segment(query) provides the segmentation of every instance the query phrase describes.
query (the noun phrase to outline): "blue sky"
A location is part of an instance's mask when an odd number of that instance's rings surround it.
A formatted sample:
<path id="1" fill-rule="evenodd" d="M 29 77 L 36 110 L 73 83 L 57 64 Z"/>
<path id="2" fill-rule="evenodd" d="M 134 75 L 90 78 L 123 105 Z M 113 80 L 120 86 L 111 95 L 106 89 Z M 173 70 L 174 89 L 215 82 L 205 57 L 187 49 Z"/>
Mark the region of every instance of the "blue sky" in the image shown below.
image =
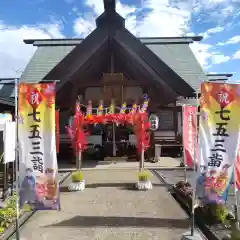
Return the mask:
<path id="1" fill-rule="evenodd" d="M 240 0 L 122 0 L 117 2 L 117 10 L 122 16 L 126 18 L 126 27 L 133 33 L 139 36 L 158 37 L 162 37 L 192 35 L 201 35 L 205 38 L 200 42 L 194 43 L 191 47 L 194 53 L 206 72 L 227 72 L 234 73 L 233 80 L 240 80 L 240 74 L 238 70 L 240 63 Z M 22 44 L 22 40 L 28 38 L 51 38 L 74 37 L 84 37 L 95 28 L 95 18 L 103 12 L 103 0 L 2 0 L 0 4 L 0 65 L 1 77 L 11 77 L 22 71 L 31 57 L 35 50 L 32 46 Z"/>

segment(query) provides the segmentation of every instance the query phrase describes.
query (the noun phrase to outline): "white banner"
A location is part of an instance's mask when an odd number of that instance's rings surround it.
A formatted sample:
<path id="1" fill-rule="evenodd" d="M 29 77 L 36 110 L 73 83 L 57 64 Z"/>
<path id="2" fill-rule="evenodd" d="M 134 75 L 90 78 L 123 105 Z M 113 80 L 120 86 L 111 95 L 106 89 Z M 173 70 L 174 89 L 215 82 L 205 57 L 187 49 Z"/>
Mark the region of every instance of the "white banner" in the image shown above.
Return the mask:
<path id="1" fill-rule="evenodd" d="M 26 84 L 22 83 L 19 87 L 19 117 L 20 121 L 19 126 L 19 137 L 20 157 L 19 161 L 20 179 L 20 205 L 29 204 L 35 209 L 39 210 L 54 209 L 60 209 L 59 188 L 58 171 L 56 149 L 55 124 L 55 85 L 51 84 Z"/>
<path id="2" fill-rule="evenodd" d="M 199 138 L 200 150 L 200 171 L 197 183 L 197 195 L 202 198 L 206 202 L 225 202 L 227 199 L 230 183 L 232 179 L 233 169 L 237 154 L 239 143 L 239 136 L 240 120 L 239 116 L 240 108 L 239 104 L 240 100 L 240 86 L 236 84 L 229 84 L 211 83 L 207 82 L 202 84 L 201 95 L 201 106 Z"/>
<path id="3" fill-rule="evenodd" d="M 15 122 L 7 122 L 5 123 L 4 136 L 4 162 L 5 164 L 10 162 L 14 162 L 15 160 L 15 155 L 16 137 L 16 126 Z"/>

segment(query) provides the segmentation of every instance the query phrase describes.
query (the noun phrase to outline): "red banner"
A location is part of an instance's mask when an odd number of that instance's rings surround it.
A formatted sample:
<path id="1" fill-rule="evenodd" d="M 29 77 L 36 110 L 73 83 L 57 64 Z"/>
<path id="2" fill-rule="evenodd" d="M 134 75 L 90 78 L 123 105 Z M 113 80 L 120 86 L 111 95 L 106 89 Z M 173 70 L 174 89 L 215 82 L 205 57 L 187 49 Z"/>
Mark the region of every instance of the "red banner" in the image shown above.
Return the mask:
<path id="1" fill-rule="evenodd" d="M 196 125 L 197 127 L 196 121 L 197 107 L 195 106 L 183 106 L 183 138 L 184 158 L 184 163 L 189 167 L 193 167 L 194 157 L 194 148 L 195 143 L 194 143 L 197 136 L 197 130 Z"/>
<path id="2" fill-rule="evenodd" d="M 56 152 L 59 153 L 60 140 L 60 136 L 59 121 L 59 110 L 56 110 L 55 113 L 55 122 L 56 138 Z"/>

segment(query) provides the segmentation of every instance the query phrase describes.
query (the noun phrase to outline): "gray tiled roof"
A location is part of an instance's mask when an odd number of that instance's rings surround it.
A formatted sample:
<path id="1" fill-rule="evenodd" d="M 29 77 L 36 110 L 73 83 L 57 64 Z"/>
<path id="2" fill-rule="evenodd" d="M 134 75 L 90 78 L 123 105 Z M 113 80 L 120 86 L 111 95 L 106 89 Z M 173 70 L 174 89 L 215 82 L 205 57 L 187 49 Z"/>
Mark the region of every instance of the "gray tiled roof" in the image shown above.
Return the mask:
<path id="1" fill-rule="evenodd" d="M 21 81 L 28 82 L 38 82 L 42 80 L 52 68 L 56 66 L 75 46 L 60 45 L 58 46 L 39 46 L 31 59 L 27 65 L 24 71 L 20 77 Z"/>
<path id="2" fill-rule="evenodd" d="M 199 89 L 201 81 L 206 80 L 206 76 L 200 65 L 189 47 L 189 43 L 192 42 L 191 38 L 144 38 L 139 39 L 162 60 L 167 64 L 182 78 L 194 89 Z M 21 77 L 21 81 L 32 82 L 38 82 L 42 80 L 48 73 L 51 70 L 72 50 L 74 49 L 75 45 L 79 44 L 83 40 L 79 39 L 56 40 L 52 39 L 53 40 L 35 40 L 32 45 L 38 46 L 38 48 L 30 61 L 24 71 Z"/>
<path id="3" fill-rule="evenodd" d="M 200 89 L 200 85 L 202 81 L 206 81 L 207 77 L 193 53 L 190 48 L 188 44 L 146 44 L 146 46 L 168 65 L 183 79 L 190 85 L 193 89 L 198 90 Z"/>
<path id="4" fill-rule="evenodd" d="M 10 102 L 14 100 L 13 97 L 14 99 L 14 88 L 15 90 L 14 81 L 15 81 L 14 78 L 10 79 L 2 79 L 1 77 L 0 86 L 0 93 L 1 103 L 4 103 L 4 100 L 7 105 L 9 101 Z M 11 98 L 12 96 L 12 100 Z"/>
<path id="5" fill-rule="evenodd" d="M 9 106 L 13 106 L 11 107 L 15 106 L 15 105 L 14 101 L 15 103 L 14 99 L 10 98 L 6 98 L 0 97 L 0 104 L 8 105 Z"/>

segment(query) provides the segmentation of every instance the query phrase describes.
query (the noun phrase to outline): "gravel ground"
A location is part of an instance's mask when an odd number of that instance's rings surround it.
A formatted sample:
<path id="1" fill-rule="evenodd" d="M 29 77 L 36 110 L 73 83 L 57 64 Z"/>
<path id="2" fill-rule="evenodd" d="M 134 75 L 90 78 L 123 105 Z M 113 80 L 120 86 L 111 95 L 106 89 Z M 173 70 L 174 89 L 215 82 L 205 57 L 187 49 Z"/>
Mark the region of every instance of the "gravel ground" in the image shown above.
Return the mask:
<path id="1" fill-rule="evenodd" d="M 159 179 L 152 175 L 152 181 L 155 187 L 150 191 L 135 191 L 131 189 L 137 178 L 137 174 L 136 170 L 89 170 L 85 172 L 85 178 L 87 182 L 87 187 L 84 192 L 67 192 L 67 186 L 70 180 L 66 181 L 62 187 L 61 200 L 62 209 L 60 212 L 56 211 L 42 211 L 35 214 L 21 230 L 21 238 L 28 240 L 49 240 L 54 239 L 63 240 L 68 239 L 73 240 L 77 239 L 86 240 L 170 240 L 176 240 L 180 239 L 181 234 L 187 231 L 190 225 L 188 217 L 172 197 L 167 191 L 165 185 L 161 184 Z"/>

